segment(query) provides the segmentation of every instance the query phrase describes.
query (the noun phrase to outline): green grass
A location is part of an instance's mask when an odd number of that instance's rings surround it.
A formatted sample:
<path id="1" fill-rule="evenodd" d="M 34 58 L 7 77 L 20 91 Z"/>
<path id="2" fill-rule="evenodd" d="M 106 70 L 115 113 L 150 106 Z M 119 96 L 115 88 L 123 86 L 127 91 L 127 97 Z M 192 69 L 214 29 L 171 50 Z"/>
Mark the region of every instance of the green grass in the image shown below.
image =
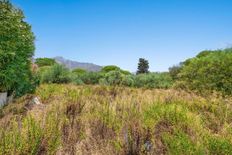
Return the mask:
<path id="1" fill-rule="evenodd" d="M 43 104 L 41 105 L 32 105 L 28 104 L 33 96 L 24 96 L 13 103 L 1 109 L 0 126 L 0 154 L 54 154 L 58 153 L 63 154 L 169 154 L 209 154 L 228 155 L 232 154 L 232 104 L 230 98 L 222 98 L 214 96 L 209 96 L 205 98 L 181 91 L 173 90 L 143 89 L 103 86 L 83 86 L 50 84 L 40 86 L 37 90 L 34 96 L 38 96 Z"/>

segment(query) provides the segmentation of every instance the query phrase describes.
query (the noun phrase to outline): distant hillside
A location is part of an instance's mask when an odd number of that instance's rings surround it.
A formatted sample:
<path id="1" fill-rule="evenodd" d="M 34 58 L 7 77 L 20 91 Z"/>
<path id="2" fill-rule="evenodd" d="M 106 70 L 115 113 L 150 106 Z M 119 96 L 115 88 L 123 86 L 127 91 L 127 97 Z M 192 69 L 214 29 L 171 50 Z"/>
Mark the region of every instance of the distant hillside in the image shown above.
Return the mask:
<path id="1" fill-rule="evenodd" d="M 63 57 L 58 56 L 58 57 L 53 58 L 55 59 L 57 63 L 64 64 L 67 68 L 72 69 L 79 68 L 84 69 L 88 71 L 91 71 L 96 72 L 101 70 L 102 66 L 97 65 L 92 63 L 87 63 L 79 62 L 63 58 Z"/>

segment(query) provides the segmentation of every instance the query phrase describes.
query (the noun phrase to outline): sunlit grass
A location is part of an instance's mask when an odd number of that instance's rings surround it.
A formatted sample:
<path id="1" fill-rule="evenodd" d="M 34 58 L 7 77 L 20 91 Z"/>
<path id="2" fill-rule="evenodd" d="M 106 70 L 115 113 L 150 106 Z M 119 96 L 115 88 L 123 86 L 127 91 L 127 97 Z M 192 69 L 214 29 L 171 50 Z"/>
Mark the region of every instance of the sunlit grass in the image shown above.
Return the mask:
<path id="1" fill-rule="evenodd" d="M 141 89 L 119 87 L 97 86 L 89 86 L 61 85 L 52 84 L 40 86 L 37 90 L 35 96 L 38 96 L 43 104 L 41 105 L 32 105 L 28 104 L 33 97 L 25 96 L 19 99 L 14 103 L 3 108 L 1 111 L 2 118 L 0 120 L 0 154 L 37 154 L 41 153 L 50 154 L 60 153 L 67 154 L 169 154 L 232 154 L 232 107 L 231 100 L 213 96 L 206 98 L 200 97 L 193 94 L 175 90 Z"/>

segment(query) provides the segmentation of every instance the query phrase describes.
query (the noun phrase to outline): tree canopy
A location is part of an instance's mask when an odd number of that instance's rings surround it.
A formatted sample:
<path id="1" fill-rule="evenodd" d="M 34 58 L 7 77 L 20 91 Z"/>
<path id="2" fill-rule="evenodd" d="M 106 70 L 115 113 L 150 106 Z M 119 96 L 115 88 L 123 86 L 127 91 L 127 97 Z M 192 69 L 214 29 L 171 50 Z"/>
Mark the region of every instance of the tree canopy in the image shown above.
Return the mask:
<path id="1" fill-rule="evenodd" d="M 40 67 L 47 66 L 51 66 L 56 64 L 56 61 L 54 59 L 50 58 L 38 58 L 35 60 L 35 64 L 36 64 Z"/>
<path id="2" fill-rule="evenodd" d="M 115 71 L 120 70 L 120 67 L 113 65 L 108 65 L 110 66 L 106 66 L 101 69 L 101 72 L 106 73 L 110 72 L 111 71 Z"/>
<path id="3" fill-rule="evenodd" d="M 149 70 L 149 64 L 148 60 L 144 59 L 145 58 L 140 58 L 139 60 L 137 74 L 142 74 L 149 73 L 149 72 L 148 68 Z"/>
<path id="4" fill-rule="evenodd" d="M 34 53 L 34 41 L 35 37 L 31 30 L 31 26 L 24 21 L 24 16 L 23 12 L 19 9 L 14 7 L 9 1 L 4 0 L 0 0 L 0 91 L 7 91 L 11 93 L 15 93 L 18 97 L 19 96 L 28 91 L 32 91 L 32 86 L 31 88 L 32 83 L 31 78 L 32 80 L 31 67 L 31 59 Z"/>
<path id="5" fill-rule="evenodd" d="M 230 47 L 230 49 L 211 51 L 206 51 L 202 52 L 199 54 L 194 58 L 188 60 L 188 63 L 184 63 L 184 64 L 179 74 L 178 73 L 179 79 L 177 85 L 178 86 L 186 88 L 192 90 L 196 90 L 199 92 L 205 93 L 207 91 L 217 91 L 222 93 L 226 95 L 232 94 L 232 50 Z"/>

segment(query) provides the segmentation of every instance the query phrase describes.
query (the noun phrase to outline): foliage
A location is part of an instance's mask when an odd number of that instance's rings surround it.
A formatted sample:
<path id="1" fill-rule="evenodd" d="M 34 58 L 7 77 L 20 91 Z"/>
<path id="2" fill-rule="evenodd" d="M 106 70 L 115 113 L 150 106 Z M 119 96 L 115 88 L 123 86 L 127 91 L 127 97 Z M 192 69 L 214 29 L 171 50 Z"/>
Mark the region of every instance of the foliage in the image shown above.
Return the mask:
<path id="1" fill-rule="evenodd" d="M 67 83 L 71 82 L 71 79 L 69 70 L 62 65 L 58 64 L 56 64 L 52 66 L 43 72 L 42 73 L 41 78 L 41 82 L 44 83 Z"/>
<path id="2" fill-rule="evenodd" d="M 122 70 L 121 68 L 120 72 L 125 75 L 131 75 L 131 72 L 130 72 L 126 70 Z"/>
<path id="3" fill-rule="evenodd" d="M 137 74 L 142 74 L 149 73 L 149 72 L 148 68 L 149 70 L 149 64 L 148 60 L 144 59 L 145 58 L 140 58 L 139 60 Z"/>
<path id="4" fill-rule="evenodd" d="M 24 21 L 24 16 L 22 11 L 14 7 L 9 1 L 5 1 L 1 0 L 0 3 L 0 62 L 0 91 L 7 91 L 10 93 L 15 93 L 18 97 L 28 92 L 33 91 L 34 87 L 33 85 L 34 81 L 32 81 L 33 77 L 31 70 L 31 59 L 34 53 L 34 35 L 31 31 L 31 26 Z"/>
<path id="5" fill-rule="evenodd" d="M 216 91 L 223 93 L 225 95 L 231 95 L 232 93 L 232 59 L 232 49 L 224 49 L 226 50 L 209 51 L 205 51 L 201 53 L 196 57 L 188 60 L 183 66 L 180 73 L 179 74 L 179 79 L 176 85 L 179 87 L 197 91 L 198 92 L 202 94 L 207 92 L 211 92 Z"/>
<path id="6" fill-rule="evenodd" d="M 85 74 L 87 71 L 83 69 L 79 68 L 75 68 L 77 69 L 73 69 L 72 72 L 73 73 L 77 74 L 78 75 Z"/>
<path id="7" fill-rule="evenodd" d="M 56 63 L 56 61 L 54 59 L 50 58 L 36 58 L 35 63 L 36 64 L 40 67 L 49 66 L 55 65 Z"/>
<path id="8" fill-rule="evenodd" d="M 151 73 L 147 74 L 140 74 L 136 76 L 135 77 L 134 82 L 135 80 L 135 87 L 139 87 L 154 88 L 167 88 L 171 87 L 173 82 L 172 79 L 168 73 Z"/>
<path id="9" fill-rule="evenodd" d="M 135 83 L 135 77 L 132 75 L 127 75 L 123 76 L 121 84 L 128 87 L 133 87 Z"/>
<path id="10" fill-rule="evenodd" d="M 111 71 L 106 74 L 105 73 L 104 80 L 105 80 L 104 83 L 110 85 L 121 85 L 123 78 L 124 75 L 119 71 L 121 70 L 114 70 L 116 71 Z"/>
<path id="11" fill-rule="evenodd" d="M 101 72 L 106 73 L 107 73 L 111 71 L 117 71 L 121 69 L 117 66 L 111 65 L 107 66 L 106 66 L 101 69 Z"/>
<path id="12" fill-rule="evenodd" d="M 98 72 L 87 72 L 84 74 L 82 74 L 78 76 L 80 80 L 84 82 L 86 84 L 98 84 L 100 79 L 101 77 L 102 79 L 102 74 Z"/>
<path id="13" fill-rule="evenodd" d="M 100 154 L 131 154 L 219 154 L 227 155 L 231 154 L 232 144 L 232 131 L 231 127 L 232 119 L 231 98 L 223 98 L 214 96 L 202 97 L 185 91 L 156 89 L 149 90 L 143 89 L 119 87 L 103 86 L 77 86 L 70 84 L 45 84 L 37 88 L 36 95 L 45 105 L 27 105 L 31 100 L 31 96 L 25 96 L 16 100 L 16 103 L 5 106 L 2 110 L 2 116 L 0 119 L 0 154 Z"/>
<path id="14" fill-rule="evenodd" d="M 174 81 L 178 80 L 178 75 L 180 72 L 182 68 L 183 64 L 183 63 L 178 64 L 180 65 L 175 65 L 169 68 L 169 73 L 172 78 Z"/>

